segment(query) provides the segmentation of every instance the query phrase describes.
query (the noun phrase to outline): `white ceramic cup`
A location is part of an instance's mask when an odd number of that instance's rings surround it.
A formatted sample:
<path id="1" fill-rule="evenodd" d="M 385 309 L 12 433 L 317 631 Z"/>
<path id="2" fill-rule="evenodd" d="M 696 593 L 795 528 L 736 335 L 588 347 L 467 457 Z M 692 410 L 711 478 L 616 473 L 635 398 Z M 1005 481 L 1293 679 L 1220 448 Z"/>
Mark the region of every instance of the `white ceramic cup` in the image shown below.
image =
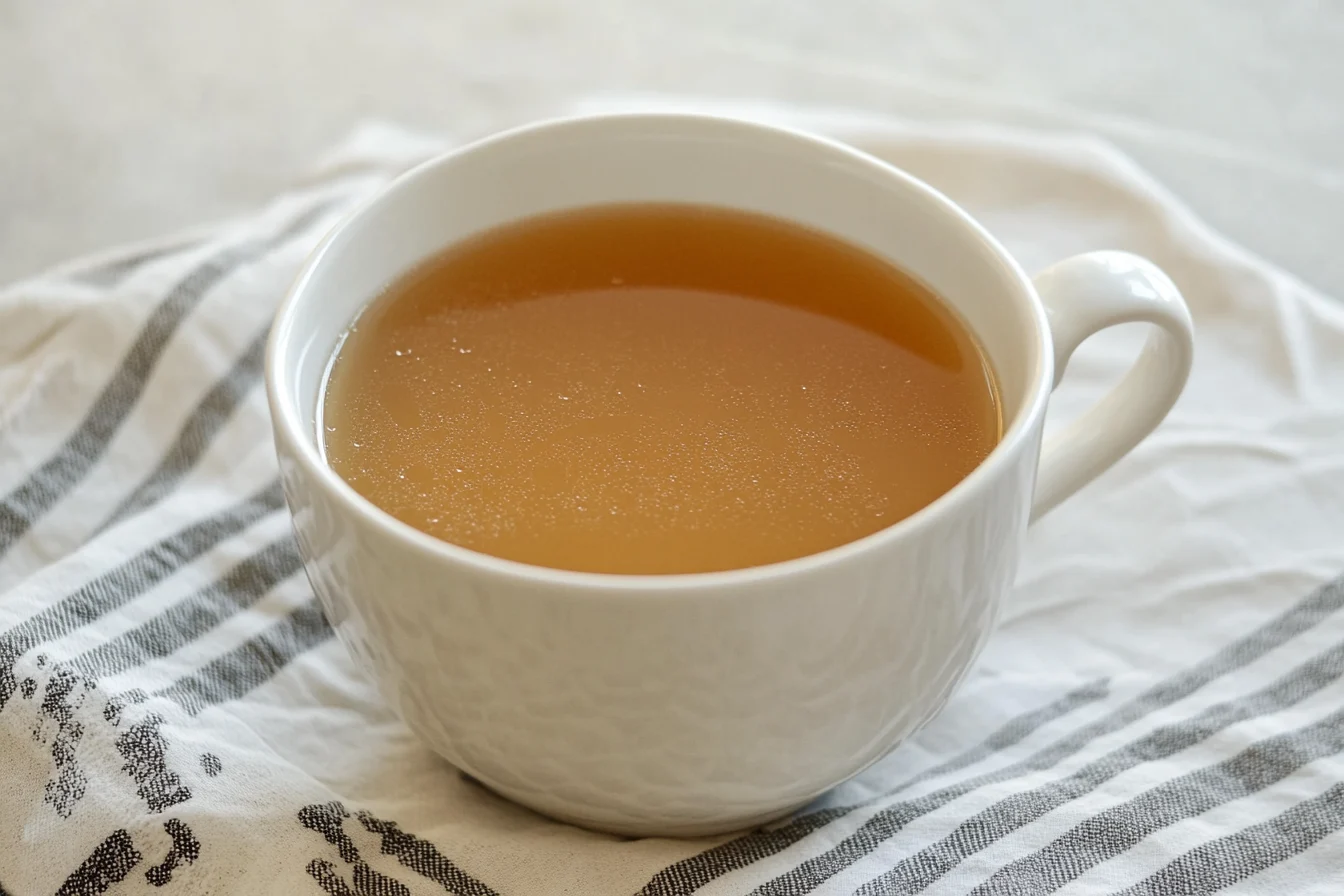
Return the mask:
<path id="1" fill-rule="evenodd" d="M 406 723 L 448 761 L 506 797 L 560 819 L 624 834 L 695 835 L 741 828 L 787 814 L 880 758 L 939 711 L 981 650 L 1013 581 L 1027 524 L 1131 450 L 1163 418 L 1183 388 L 1193 356 L 1189 311 L 1170 280 L 1145 260 L 1111 251 L 1072 257 L 1030 280 L 1000 244 L 953 202 L 906 173 L 844 145 L 805 134 L 723 118 L 655 113 L 558 120 L 506 133 L 436 159 L 406 174 L 336 228 L 310 258 L 278 313 L 268 349 L 266 375 L 283 482 L 311 582 L 340 638 Z M 981 466 L 930 506 L 882 531 L 820 554 L 762 567 L 694 575 L 624 576 L 559 571 L 502 560 L 443 542 L 403 524 L 359 496 L 324 463 L 316 416 L 330 357 L 353 317 L 391 280 L 450 243 L 497 224 L 565 208 L 625 201 L 702 203 L 764 213 L 834 234 L 912 272 L 959 312 L 981 341 L 1001 384 L 1006 435 Z M 1099 329 L 1136 320 L 1156 325 L 1132 371 L 1100 404 L 1041 447 L 1048 398 L 1074 348 Z"/>

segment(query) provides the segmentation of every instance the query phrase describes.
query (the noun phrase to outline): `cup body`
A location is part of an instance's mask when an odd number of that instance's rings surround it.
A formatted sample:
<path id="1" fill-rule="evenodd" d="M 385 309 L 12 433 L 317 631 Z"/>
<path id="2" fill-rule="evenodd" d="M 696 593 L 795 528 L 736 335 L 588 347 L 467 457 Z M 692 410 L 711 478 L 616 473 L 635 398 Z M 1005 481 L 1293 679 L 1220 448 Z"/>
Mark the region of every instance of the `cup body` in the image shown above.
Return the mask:
<path id="1" fill-rule="evenodd" d="M 955 204 L 907 174 L 850 148 L 816 137 L 729 119 L 683 115 L 621 115 L 550 122 L 501 135 L 432 161 L 405 175 L 337 227 L 311 257 L 278 313 L 267 354 L 267 382 L 284 488 L 310 579 L 339 637 L 407 724 L 452 764 L 514 801 L 567 821 L 624 834 L 698 835 L 740 828 L 786 814 L 880 758 L 939 711 L 980 650 L 1013 581 L 1028 518 L 1053 365 L 1046 315 L 1030 281 L 1003 248 Z M 878 533 L 821 554 L 763 567 L 698 575 L 616 576 L 550 570 L 494 558 L 445 543 L 400 523 L 356 494 L 323 462 L 316 418 L 328 362 L 352 318 L 388 283 L 446 245 L 494 225 L 565 208 L 625 201 L 689 202 L 763 213 L 825 231 L 881 255 L 930 285 L 970 326 L 986 351 L 1001 386 L 1006 435 L 988 459 L 948 493 L 913 516 Z"/>

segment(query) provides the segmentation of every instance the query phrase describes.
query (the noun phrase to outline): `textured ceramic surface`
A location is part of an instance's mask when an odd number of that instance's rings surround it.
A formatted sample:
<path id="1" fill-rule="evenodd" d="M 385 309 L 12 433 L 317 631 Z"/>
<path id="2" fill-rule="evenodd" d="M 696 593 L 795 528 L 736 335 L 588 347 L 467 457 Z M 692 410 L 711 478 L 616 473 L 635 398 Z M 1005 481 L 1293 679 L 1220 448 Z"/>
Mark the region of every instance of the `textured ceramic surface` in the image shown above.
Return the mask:
<path id="1" fill-rule="evenodd" d="M 1069 260 L 1044 274 L 1038 290 L 994 239 L 943 196 L 890 166 L 834 143 L 773 128 L 700 116 L 654 115 L 567 120 L 509 133 L 442 158 L 410 173 L 338 228 L 312 257 L 277 317 L 267 358 L 268 385 L 284 484 L 310 578 L 340 637 L 409 726 L 448 760 L 495 790 L 539 811 L 596 828 L 631 834 L 698 834 L 738 828 L 788 812 L 876 761 L 938 711 L 976 658 L 1012 582 L 1029 519 L 1048 394 L 1074 347 L 1099 328 L 1138 319 L 1159 325 L 1129 377 L 1084 421 L 1047 444 L 1035 512 L 1043 512 L 1114 461 L 1157 424 L 1181 390 L 1191 362 L 1190 316 L 1170 281 L 1140 258 L 1107 252 Z M 448 242 L 497 223 L 557 208 L 619 200 L 664 200 L 715 203 L 789 218 L 866 246 L 918 275 L 957 308 L 983 342 L 1002 383 L 1007 433 L 989 459 L 941 500 L 896 526 L 832 551 L 773 566 L 706 575 L 631 577 L 559 572 L 498 560 L 437 541 L 401 524 L 358 497 L 322 461 L 315 420 L 326 363 L 349 321 L 383 284 Z"/>

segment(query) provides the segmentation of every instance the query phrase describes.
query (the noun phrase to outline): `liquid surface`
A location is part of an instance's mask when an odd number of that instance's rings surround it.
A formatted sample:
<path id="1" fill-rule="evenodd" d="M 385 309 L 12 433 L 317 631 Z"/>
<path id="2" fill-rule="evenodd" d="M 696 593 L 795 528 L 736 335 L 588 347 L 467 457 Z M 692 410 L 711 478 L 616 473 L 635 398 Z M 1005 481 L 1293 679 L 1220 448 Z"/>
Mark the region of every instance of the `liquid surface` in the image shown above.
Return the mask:
<path id="1" fill-rule="evenodd" d="M 917 511 L 947 491 L 983 460 L 1001 436 L 993 378 L 969 333 L 926 288 L 876 257 L 838 240 L 769 218 L 698 206 L 617 204 L 539 217 L 482 234 L 447 250 L 394 284 L 361 314 L 338 353 L 326 391 L 323 426 L 328 463 L 361 494 L 402 521 L 452 543 L 508 559 L 560 569 L 631 574 L 691 573 L 755 566 L 816 553 L 873 533 Z"/>

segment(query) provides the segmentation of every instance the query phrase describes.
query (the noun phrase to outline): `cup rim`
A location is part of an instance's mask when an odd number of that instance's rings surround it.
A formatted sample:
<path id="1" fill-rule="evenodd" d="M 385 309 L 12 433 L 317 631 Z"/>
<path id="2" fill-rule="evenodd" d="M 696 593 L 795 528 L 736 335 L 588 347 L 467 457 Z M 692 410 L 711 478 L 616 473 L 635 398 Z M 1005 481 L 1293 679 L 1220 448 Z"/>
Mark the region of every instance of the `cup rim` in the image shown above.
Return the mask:
<path id="1" fill-rule="evenodd" d="M 900 540 L 938 519 L 963 509 L 1008 466 L 1044 410 L 1053 382 L 1053 358 L 1050 348 L 1048 318 L 1030 278 L 1003 245 L 961 207 L 932 186 L 888 162 L 838 140 L 793 128 L 719 114 L 656 111 L 588 114 L 548 118 L 493 134 L 429 159 L 400 174 L 343 216 L 308 256 L 275 313 L 265 352 L 265 381 L 275 435 L 289 442 L 315 487 L 324 488 L 345 511 L 435 561 L 470 567 L 479 574 L 595 592 L 656 592 L 721 589 L 727 586 L 761 584 L 837 565 Z M 885 177 L 897 179 L 955 221 L 976 242 L 998 260 L 1013 300 L 1026 305 L 1035 327 L 1026 398 L 1000 440 L 982 462 L 946 492 L 916 512 L 866 536 L 823 551 L 769 564 L 711 572 L 662 574 L 616 574 L 557 569 L 506 559 L 447 542 L 404 523 L 359 494 L 323 460 L 314 433 L 307 433 L 301 412 L 287 396 L 292 396 L 294 320 L 314 275 L 331 253 L 335 242 L 369 212 L 441 169 L 506 142 L 549 132 L 613 122 L 633 127 L 651 123 L 680 125 L 686 128 L 725 128 L 792 142 L 847 159 Z"/>

